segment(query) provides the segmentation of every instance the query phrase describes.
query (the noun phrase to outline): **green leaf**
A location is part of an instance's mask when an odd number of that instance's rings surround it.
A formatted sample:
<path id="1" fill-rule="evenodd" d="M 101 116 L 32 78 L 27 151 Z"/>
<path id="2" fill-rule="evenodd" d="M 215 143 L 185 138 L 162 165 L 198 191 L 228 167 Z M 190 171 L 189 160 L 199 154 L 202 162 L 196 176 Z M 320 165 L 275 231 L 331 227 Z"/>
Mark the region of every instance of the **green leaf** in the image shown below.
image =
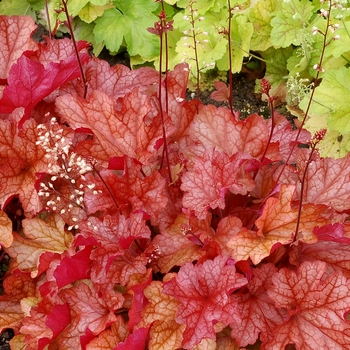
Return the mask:
<path id="1" fill-rule="evenodd" d="M 90 2 L 89 3 L 85 5 L 86 6 L 79 11 L 79 16 L 81 20 L 87 23 L 89 23 L 93 22 L 97 18 L 103 15 L 104 11 L 114 6 L 108 4 L 102 5 L 95 5 Z"/>
<path id="2" fill-rule="evenodd" d="M 32 17 L 34 19 L 36 19 L 36 16 L 34 11 L 33 11 L 31 6 L 27 1 L 23 0 L 6 0 L 8 1 L 4 1 L 0 2 L 0 14 L 3 15 L 9 15 L 7 16 L 17 15 L 21 16 L 22 15 L 28 15 Z"/>
<path id="3" fill-rule="evenodd" d="M 232 18 L 231 26 L 232 58 L 232 73 L 240 72 L 242 68 L 243 58 L 249 56 L 250 44 L 250 40 L 253 33 L 253 24 L 249 23 L 247 17 L 244 15 L 237 15 Z M 220 70 L 229 70 L 229 63 L 227 55 L 217 64 Z"/>
<path id="4" fill-rule="evenodd" d="M 272 46 L 270 36 L 272 28 L 271 23 L 271 13 L 277 10 L 276 6 L 276 0 L 260 0 L 254 4 L 249 13 L 249 21 L 253 24 L 254 30 L 251 40 L 251 50 L 258 51 L 264 51 Z"/>
<path id="5" fill-rule="evenodd" d="M 89 1 L 90 0 L 75 0 L 73 1 L 68 1 L 67 5 L 68 9 L 69 15 L 73 17 L 76 17 L 78 14 L 84 7 Z"/>
<path id="6" fill-rule="evenodd" d="M 325 140 L 320 144 L 322 156 L 326 155 L 335 157 L 344 156 L 350 149 L 350 103 L 349 105 L 350 88 L 349 84 L 350 78 L 350 68 L 340 67 L 339 69 L 330 70 L 325 72 L 321 84 L 316 88 L 311 107 L 308 119 L 305 126 L 311 133 L 313 133 L 323 128 L 327 129 Z M 300 108 L 305 111 L 309 100 L 306 96 L 300 103 Z M 338 139 L 341 134 L 341 143 Z"/>
<path id="7" fill-rule="evenodd" d="M 77 40 L 83 40 L 88 42 L 92 44 L 93 50 L 94 55 L 97 56 L 100 54 L 104 46 L 104 42 L 98 43 L 96 41 L 93 32 L 95 25 L 94 23 L 88 23 L 74 19 L 74 31 Z"/>
<path id="8" fill-rule="evenodd" d="M 227 10 L 227 0 L 198 0 L 195 2 L 191 0 L 178 0 L 176 4 L 179 7 L 183 8 L 187 8 L 189 7 L 191 2 L 193 2 L 193 9 L 199 13 L 197 14 L 205 14 L 205 15 L 210 11 L 215 12 L 219 12 L 222 8 L 226 8 L 226 12 Z M 237 1 L 236 3 L 235 2 L 236 6 L 238 5 Z M 228 13 L 227 11 L 227 16 L 225 17 L 228 17 Z"/>
<path id="9" fill-rule="evenodd" d="M 286 81 L 286 77 L 288 73 L 286 66 L 287 61 L 293 51 L 292 47 L 276 49 L 272 47 L 262 53 L 264 59 L 266 63 L 266 70 L 265 77 L 269 82 L 272 89 L 271 93 L 273 96 L 277 96 L 284 100 L 286 95 L 285 87 Z"/>
<path id="10" fill-rule="evenodd" d="M 157 4 L 151 1 L 137 0 L 124 1 L 116 0 L 114 2 L 117 8 L 110 9 L 104 12 L 102 16 L 96 19 L 96 25 L 94 29 L 95 38 L 98 43 L 104 41 L 107 49 L 112 52 L 118 52 L 124 39 L 130 56 L 139 55 L 146 59 L 153 60 L 159 53 L 159 37 L 148 32 L 146 28 L 154 26 L 154 22 L 158 21 L 158 17 L 151 12 L 158 8 Z"/>
<path id="11" fill-rule="evenodd" d="M 220 25 L 224 16 L 220 13 L 208 12 L 202 20 L 196 20 L 195 25 L 196 40 L 197 42 L 196 46 L 197 52 L 194 50 L 194 40 L 190 33 L 192 33 L 190 21 L 184 19 L 183 13 L 179 13 L 174 16 L 174 28 L 186 33 L 176 44 L 176 52 L 179 54 L 174 58 L 173 63 L 179 63 L 184 60 L 191 66 L 191 72 L 195 77 L 197 73 L 196 61 L 195 61 L 197 53 L 199 67 L 200 71 L 203 72 L 213 68 L 217 61 L 222 58 L 227 51 L 227 40 L 217 30 L 213 30 L 213 23 Z M 214 65 L 209 65 L 213 63 Z"/>
<path id="12" fill-rule="evenodd" d="M 290 0 L 288 1 L 283 1 L 281 10 L 275 12 L 275 17 L 271 21 L 272 28 L 271 35 L 271 42 L 276 47 L 287 47 L 291 45 L 300 45 L 302 42 L 301 31 L 304 30 L 313 14 L 313 4 L 308 0 Z"/>

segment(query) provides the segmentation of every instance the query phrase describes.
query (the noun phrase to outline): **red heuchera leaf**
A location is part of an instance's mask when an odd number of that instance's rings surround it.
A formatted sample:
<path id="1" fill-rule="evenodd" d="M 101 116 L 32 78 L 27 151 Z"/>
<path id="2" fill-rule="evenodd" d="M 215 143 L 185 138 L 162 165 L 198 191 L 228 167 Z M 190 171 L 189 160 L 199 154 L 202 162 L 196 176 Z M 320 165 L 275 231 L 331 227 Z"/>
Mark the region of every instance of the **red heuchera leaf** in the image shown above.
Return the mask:
<path id="1" fill-rule="evenodd" d="M 144 349 L 146 348 L 149 330 L 149 326 L 148 328 L 141 328 L 137 329 L 131 334 L 128 337 L 125 342 L 119 343 L 115 348 L 114 346 L 113 350 L 137 350 Z"/>
<path id="2" fill-rule="evenodd" d="M 298 266 L 305 261 L 313 261 L 318 260 L 323 261 L 327 263 L 327 275 L 335 271 L 340 271 L 348 278 L 350 278 L 350 262 L 349 258 L 350 254 L 350 245 L 347 243 L 341 243 L 329 241 L 321 241 L 311 244 L 300 243 L 296 246 L 292 246 L 289 255 L 289 259 L 291 264 Z"/>
<path id="3" fill-rule="evenodd" d="M 303 196 L 303 201 L 315 204 L 323 204 L 328 205 L 340 212 L 350 209 L 350 175 L 349 171 L 350 163 L 350 154 L 342 158 L 337 159 L 327 158 L 318 159 L 309 163 L 304 187 Z M 303 173 L 306 163 L 301 160 L 298 164 L 298 168 L 300 169 L 300 173 Z"/>
<path id="4" fill-rule="evenodd" d="M 124 300 L 123 295 L 115 293 L 116 297 L 113 305 L 108 305 L 107 301 L 100 297 L 98 292 L 94 286 L 88 286 L 89 281 L 80 283 L 80 285 L 69 288 L 63 289 L 58 293 L 68 304 L 70 308 L 72 319 L 70 327 L 77 335 L 83 335 L 88 328 L 94 335 L 98 334 L 116 320 L 116 316 L 113 312 L 122 306 Z"/>
<path id="5" fill-rule="evenodd" d="M 268 289 L 268 294 L 278 308 L 282 308 L 288 311 L 288 318 L 273 330 L 274 338 L 265 344 L 265 349 L 282 349 L 289 344 L 294 344 L 297 350 L 315 350 L 315 344 L 322 349 L 346 349 L 350 343 L 350 322 L 345 320 L 344 316 L 350 309 L 350 282 L 339 272 L 326 276 L 326 263 L 318 261 L 302 263 L 296 272 L 283 268 L 272 277 L 272 286 Z"/>
<path id="6" fill-rule="evenodd" d="M 92 250 L 92 246 L 88 246 L 78 252 L 72 256 L 67 255 L 63 257 L 60 263 L 55 270 L 53 274 L 57 282 L 58 288 L 61 288 L 77 280 L 82 279 L 89 278 L 90 272 L 90 262 L 91 264 L 90 255 Z"/>
<path id="7" fill-rule="evenodd" d="M 62 304 L 55 304 L 51 312 L 47 317 L 45 323 L 52 331 L 52 337 L 50 338 L 43 337 L 39 339 L 38 345 L 38 349 L 44 349 L 46 345 L 50 344 L 51 341 L 57 338 L 62 331 L 68 326 L 71 321 L 70 309 L 67 303 Z"/>
<path id="8" fill-rule="evenodd" d="M 239 288 L 246 284 L 247 280 L 237 273 L 234 265 L 227 265 L 227 257 L 219 256 L 212 261 L 208 260 L 201 265 L 192 266 L 192 263 L 187 263 L 181 267 L 177 277 L 172 279 L 164 284 L 163 293 L 173 296 L 181 302 L 177 310 L 176 317 L 176 321 L 181 324 L 186 324 L 186 328 L 183 334 L 184 339 L 182 345 L 184 348 L 191 348 L 200 343 L 203 338 L 215 339 L 216 335 L 214 330 L 214 326 L 218 321 L 225 325 L 241 321 L 237 308 L 237 302 L 231 294 L 234 290 Z"/>
<path id="9" fill-rule="evenodd" d="M 239 260 L 246 260 L 249 256 L 254 264 L 258 264 L 263 258 L 270 255 L 271 248 L 277 243 L 284 244 L 292 243 L 296 226 L 297 211 L 291 209 L 290 205 L 291 199 L 294 193 L 294 187 L 282 185 L 279 198 L 271 197 L 267 199 L 263 212 L 256 222 L 256 226 L 260 229 L 256 232 L 244 228 L 226 244 L 232 250 L 234 259 Z"/>
<path id="10" fill-rule="evenodd" d="M 30 120 L 24 125 L 22 130 L 18 131 L 17 123 L 0 120 L 0 176 L 1 180 L 0 185 L 0 203 L 2 206 L 8 198 L 14 195 L 18 195 L 26 214 L 32 215 L 37 213 L 41 209 L 41 205 L 39 197 L 34 187 L 37 172 L 46 172 L 48 168 L 48 161 L 45 157 L 45 151 L 35 143 L 38 138 L 38 131 L 34 120 Z"/>
<path id="11" fill-rule="evenodd" d="M 22 222 L 25 238 L 14 232 L 14 242 L 7 250 L 8 254 L 14 259 L 11 265 L 11 269 L 19 268 L 22 270 L 32 271 L 32 276 L 36 277 L 39 262 L 39 258 L 41 254 L 48 251 L 61 253 L 67 249 L 69 249 L 73 240 L 72 234 L 64 230 L 65 223 L 61 220 L 59 216 L 51 213 L 45 221 L 37 217 L 30 219 L 24 219 Z"/>
<path id="12" fill-rule="evenodd" d="M 31 52 L 26 52 L 25 56 L 29 58 L 30 60 L 39 62 L 46 67 L 53 62 L 63 64 L 66 60 L 65 65 L 69 62 L 74 62 L 74 61 L 78 64 L 76 57 L 76 53 L 74 45 L 72 41 L 68 38 L 64 38 L 56 40 L 55 39 L 47 40 L 38 44 L 38 50 Z M 80 53 L 80 57 L 83 63 L 87 62 L 89 57 L 86 49 L 90 45 L 85 41 L 77 41 L 77 48 Z"/>
<path id="13" fill-rule="evenodd" d="M 78 128 L 83 127 L 92 129 L 101 146 L 108 156 L 111 157 L 127 155 L 138 160 L 142 163 L 147 163 L 150 157 L 157 152 L 156 147 L 157 141 L 163 138 L 161 119 L 157 114 L 153 105 L 148 97 L 136 88 L 122 99 L 120 107 L 117 110 L 111 97 L 100 91 L 93 91 L 88 101 L 75 95 L 64 95 L 56 99 L 56 105 L 60 116 L 69 122 L 69 125 L 74 128 Z M 171 130 L 169 117 L 165 124 L 168 136 Z"/>
<path id="14" fill-rule="evenodd" d="M 128 328 L 130 332 L 138 325 L 142 318 L 141 314 L 142 314 L 143 310 L 147 303 L 147 300 L 144 294 L 145 288 L 150 284 L 152 280 L 152 274 L 150 268 L 148 271 L 148 278 L 146 275 L 143 281 L 134 285 L 130 289 L 131 293 L 133 294 L 133 298 L 132 305 L 129 311 L 128 315 L 129 317 Z"/>
<path id="15" fill-rule="evenodd" d="M 0 100 L 0 113 L 11 113 L 18 107 L 24 107 L 25 111 L 24 115 L 19 124 L 20 129 L 23 123 L 30 115 L 33 109 L 41 100 L 66 82 L 80 76 L 80 70 L 75 55 L 71 55 L 67 60 L 63 60 L 59 62 L 50 62 L 45 67 L 42 63 L 30 59 L 23 54 L 17 61 L 17 63 L 13 64 L 10 70 L 8 78 L 8 85 L 4 88 L 2 97 Z M 82 63 L 87 62 L 89 58 L 88 53 L 81 55 Z"/>
<path id="16" fill-rule="evenodd" d="M 174 266 L 181 266 L 187 262 L 191 262 L 198 259 L 204 255 L 200 250 L 202 245 L 193 243 L 188 237 L 193 236 L 197 237 L 197 240 L 203 240 L 208 237 L 212 230 L 210 226 L 211 220 L 211 215 L 208 215 L 206 219 L 202 220 L 198 220 L 197 218 L 190 218 L 185 214 L 182 213 L 178 216 L 173 224 L 167 229 L 162 231 L 160 235 L 158 235 L 153 239 L 153 243 L 159 247 L 160 255 L 157 260 L 157 264 L 160 268 L 162 273 L 167 272 Z"/>
<path id="17" fill-rule="evenodd" d="M 86 350 L 110 350 L 114 348 L 116 344 L 123 342 L 126 338 L 128 334 L 128 330 L 122 315 L 116 315 L 117 320 L 109 328 L 101 332 L 101 333 L 86 345 Z"/>
<path id="18" fill-rule="evenodd" d="M 1 48 L 0 53 L 0 60 L 1 64 L 0 69 L 0 79 L 6 79 L 9 71 L 14 62 L 19 58 L 24 51 L 29 50 L 34 50 L 37 48 L 37 44 L 30 38 L 31 34 L 37 27 L 37 26 L 32 18 L 28 16 L 0 16 L 0 44 Z"/>
<path id="19" fill-rule="evenodd" d="M 290 121 L 286 117 L 279 114 L 276 111 L 274 115 L 274 120 L 275 126 L 270 145 L 267 153 L 267 157 L 272 160 L 281 161 L 287 161 L 288 158 L 289 165 L 295 161 L 295 153 L 290 154 L 291 147 L 295 142 L 296 136 L 299 131 L 299 129 L 294 130 Z M 311 138 L 310 132 L 302 128 L 298 137 L 297 144 L 303 144 L 308 143 Z M 270 150 L 272 144 L 278 144 L 278 154 L 273 154 Z M 270 129 L 271 125 L 271 118 L 267 122 Z"/>
<path id="20" fill-rule="evenodd" d="M 230 88 L 228 85 L 221 81 L 215 81 L 214 83 L 215 91 L 211 93 L 210 98 L 216 101 L 229 101 L 230 93 Z"/>
<path id="21" fill-rule="evenodd" d="M 121 64 L 117 64 L 112 67 L 105 61 L 92 56 L 92 59 L 83 67 L 88 85 L 87 96 L 88 100 L 94 90 L 98 90 L 113 98 L 113 100 L 118 106 L 118 100 L 129 93 L 137 87 L 143 87 L 141 91 L 146 90 L 152 85 L 159 81 L 159 74 L 156 70 L 146 66 L 136 70 L 131 70 L 126 66 Z M 62 95 L 67 93 L 74 94 L 78 93 L 79 96 L 83 96 L 84 91 L 84 87 L 81 81 L 77 80 L 74 80 L 60 88 L 60 94 Z"/>
<path id="22" fill-rule="evenodd" d="M 271 284 L 271 280 L 274 273 L 277 272 L 277 268 L 272 264 L 267 264 L 253 270 L 253 278 L 248 282 L 247 286 L 248 292 L 244 289 L 235 294 L 235 296 L 238 302 L 238 308 L 242 319 L 242 323 L 231 324 L 232 336 L 240 346 L 246 346 L 249 344 L 254 344 L 261 333 L 261 340 L 264 342 L 270 339 L 273 335 L 272 331 L 275 326 L 282 323 L 287 314 L 286 310 L 277 309 L 274 305 L 273 301 L 267 296 L 267 289 Z"/>
<path id="23" fill-rule="evenodd" d="M 19 301 L 24 298 L 31 297 L 36 295 L 36 281 L 31 278 L 30 272 L 24 272 L 18 269 L 16 269 L 13 273 L 4 280 L 3 285 L 4 290 L 7 296 L 13 300 L 17 300 Z"/>
<path id="24" fill-rule="evenodd" d="M 183 175 L 181 188 L 185 193 L 183 199 L 183 206 L 194 211 L 198 219 L 204 219 L 207 214 L 207 210 L 210 208 L 214 209 L 218 207 L 224 210 L 225 206 L 225 195 L 227 191 L 237 194 L 245 194 L 254 188 L 254 182 L 244 170 L 244 161 L 238 153 L 230 158 L 227 154 L 213 150 L 205 152 L 202 157 L 195 158 L 193 169 L 189 170 Z"/>
<path id="25" fill-rule="evenodd" d="M 91 175 L 87 173 L 86 178 L 89 183 L 95 183 L 96 187 L 92 190 L 86 190 L 84 201 L 89 215 L 99 210 L 103 210 L 107 213 L 114 213 L 121 210 L 128 217 L 132 211 L 134 213 L 140 212 L 155 217 L 160 210 L 166 206 L 168 200 L 165 193 L 165 179 L 155 170 L 150 176 L 144 177 L 140 177 L 140 166 L 132 165 L 131 160 L 122 177 L 117 176 L 114 171 L 108 170 L 101 171 L 100 174 L 104 182 L 101 181 L 99 177 L 95 178 Z M 105 190 L 107 185 L 109 191 Z M 93 192 L 100 191 L 100 193 Z"/>
<path id="26" fill-rule="evenodd" d="M 319 226 L 314 227 L 314 232 L 317 236 L 318 239 L 324 241 L 331 241 L 335 242 L 340 243 L 350 244 L 350 237 L 344 235 L 344 225 L 338 222 L 338 223 L 324 225 L 323 227 L 317 227 Z"/>
<path id="27" fill-rule="evenodd" d="M 131 214 L 128 218 L 118 212 L 112 216 L 108 215 L 104 216 L 102 220 L 95 217 L 90 217 L 87 222 L 79 226 L 82 233 L 86 236 L 92 236 L 97 240 L 99 245 L 106 250 L 111 250 L 109 247 L 115 245 L 116 247 L 111 249 L 116 251 L 122 249 L 128 249 L 133 241 L 138 238 L 149 238 L 151 233 L 143 218 L 142 213 Z"/>
<path id="28" fill-rule="evenodd" d="M 214 147 L 218 151 L 225 151 L 230 157 L 238 152 L 246 153 L 256 158 L 262 155 L 267 143 L 269 132 L 266 122 L 257 114 L 250 115 L 246 120 L 239 120 L 233 117 L 230 111 L 226 108 L 222 107 L 218 108 L 213 105 L 207 105 L 202 108 L 194 118 L 189 128 L 189 132 L 194 140 L 202 143 L 206 149 Z"/>

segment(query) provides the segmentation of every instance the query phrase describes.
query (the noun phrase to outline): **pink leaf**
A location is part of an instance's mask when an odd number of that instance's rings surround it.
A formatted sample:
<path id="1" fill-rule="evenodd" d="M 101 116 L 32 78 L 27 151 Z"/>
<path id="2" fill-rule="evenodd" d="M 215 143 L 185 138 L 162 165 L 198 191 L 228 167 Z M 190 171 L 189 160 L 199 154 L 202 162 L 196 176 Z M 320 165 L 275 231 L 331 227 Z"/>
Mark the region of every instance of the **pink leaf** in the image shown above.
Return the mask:
<path id="1" fill-rule="evenodd" d="M 214 82 L 214 86 L 216 89 L 215 91 L 211 93 L 210 98 L 216 101 L 229 101 L 230 93 L 230 88 L 228 85 L 221 81 L 216 81 Z"/>
<path id="2" fill-rule="evenodd" d="M 227 191 L 237 194 L 245 194 L 250 190 L 254 188 L 254 182 L 244 170 L 244 160 L 237 154 L 229 158 L 225 153 L 212 150 L 205 152 L 203 156 L 195 159 L 193 168 L 183 175 L 181 188 L 185 193 L 183 199 L 183 206 L 195 212 L 196 216 L 200 219 L 204 219 L 209 208 L 214 209 L 218 207 L 222 209 L 225 208 L 225 195 Z"/>
<path id="3" fill-rule="evenodd" d="M 113 350 L 136 350 L 145 349 L 147 344 L 147 340 L 149 331 L 149 327 L 145 328 L 141 328 L 137 329 L 131 334 L 127 337 L 126 341 L 119 343 L 115 348 L 114 346 Z"/>
<path id="4" fill-rule="evenodd" d="M 350 163 L 350 153 L 346 157 L 337 159 L 325 158 L 320 159 L 310 162 L 307 172 L 303 194 L 304 194 L 304 201 L 315 204 L 324 204 L 330 206 L 340 212 L 350 209 L 350 175 L 349 171 Z M 305 167 L 305 163 L 302 158 L 299 166 L 301 174 Z"/>
<path id="5" fill-rule="evenodd" d="M 231 332 L 232 337 L 236 339 L 237 343 L 241 346 L 246 346 L 249 344 L 254 344 L 260 335 L 261 340 L 265 341 L 269 339 L 273 336 L 272 329 L 277 325 L 283 321 L 287 314 L 284 310 L 278 309 L 275 307 L 273 301 L 267 296 L 267 289 L 271 284 L 271 280 L 274 273 L 277 272 L 277 268 L 272 264 L 267 264 L 253 270 L 253 278 L 248 282 L 247 287 L 248 291 L 242 290 L 235 294 L 238 302 L 238 307 L 242 319 L 242 323 L 231 324 L 232 334 Z"/>
<path id="6" fill-rule="evenodd" d="M 329 275 L 325 275 L 327 265 L 323 261 L 303 262 L 296 272 L 283 268 L 272 277 L 272 285 L 268 291 L 268 295 L 275 303 L 276 307 L 284 309 L 288 312 L 288 318 L 273 330 L 274 338 L 265 344 L 265 349 L 283 349 L 289 344 L 295 344 L 296 350 L 314 350 L 316 345 L 321 349 L 336 349 L 340 350 L 348 348 L 350 341 L 350 322 L 345 320 L 344 316 L 350 310 L 350 282 L 339 271 Z"/>
<path id="7" fill-rule="evenodd" d="M 186 348 L 191 348 L 200 343 L 201 339 L 208 338 L 215 339 L 215 333 L 214 326 L 218 321 L 224 324 L 240 322 L 240 317 L 237 311 L 237 302 L 231 294 L 234 290 L 246 284 L 247 280 L 237 273 L 235 267 L 231 265 L 226 265 L 227 257 L 219 256 L 212 261 L 208 260 L 201 265 L 194 265 L 187 263 L 181 267 L 177 277 L 172 279 L 164 284 L 163 293 L 173 296 L 181 302 L 177 310 L 176 317 L 176 321 L 181 324 L 186 324 L 186 328 L 183 334 L 184 338 L 182 346 Z"/>
<path id="8" fill-rule="evenodd" d="M 45 151 L 35 142 L 38 138 L 38 131 L 34 120 L 30 120 L 24 125 L 22 130 L 19 131 L 16 122 L 12 122 L 0 120 L 0 204 L 3 204 L 11 196 L 18 194 L 24 210 L 27 213 L 35 214 L 42 208 L 38 194 L 33 185 L 37 179 L 36 172 L 46 172 L 48 168 L 48 161 L 45 157 Z"/>
<path id="9" fill-rule="evenodd" d="M 0 79 L 6 79 L 11 67 L 25 50 L 34 50 L 37 48 L 37 44 L 30 38 L 31 34 L 37 27 L 37 26 L 32 18 L 28 16 L 0 16 L 0 63 L 1 61 L 0 70 Z"/>
<path id="10" fill-rule="evenodd" d="M 95 183 L 96 187 L 92 190 L 87 190 L 85 194 L 85 203 L 88 209 L 88 213 L 93 213 L 99 210 L 104 210 L 108 213 L 114 213 L 121 210 L 125 216 L 129 216 L 131 212 L 135 213 L 139 212 L 153 216 L 157 215 L 160 210 L 166 206 L 168 200 L 165 194 L 165 180 L 156 170 L 149 176 L 143 178 L 139 176 L 140 166 L 133 165 L 131 159 L 122 177 L 117 176 L 114 171 L 110 170 L 101 171 L 100 175 L 103 179 L 103 183 L 98 176 L 95 180 L 91 175 L 85 176 L 90 183 Z M 114 197 L 111 202 L 111 195 Z M 93 192 L 98 190 L 99 193 Z M 106 190 L 106 185 L 109 190 Z"/>
<path id="11" fill-rule="evenodd" d="M 90 96 L 88 101 L 75 95 L 67 95 L 61 96 L 56 99 L 56 104 L 59 114 L 74 128 L 79 128 L 83 127 L 92 129 L 100 145 L 109 157 L 128 155 L 129 157 L 137 159 L 142 163 L 147 163 L 150 157 L 158 152 L 155 147 L 159 139 L 163 138 L 161 119 L 149 98 L 138 89 L 135 89 L 121 100 L 120 107 L 116 109 L 112 98 L 102 92 L 96 90 Z M 166 123 L 167 134 L 170 134 L 171 126 L 169 118 L 167 118 Z"/>
<path id="12" fill-rule="evenodd" d="M 30 115 L 33 109 L 41 100 L 59 87 L 64 83 L 80 76 L 80 70 L 75 55 L 71 56 L 64 61 L 57 62 L 50 62 L 45 66 L 40 62 L 31 60 L 23 54 L 11 68 L 8 77 L 8 85 L 4 88 L 2 96 L 0 100 L 0 113 L 11 113 L 18 107 L 24 107 L 25 111 L 24 115 L 20 122 L 19 126 L 21 127 L 23 123 Z M 83 54 L 81 58 L 84 63 L 90 58 L 87 54 Z"/>
<path id="13" fill-rule="evenodd" d="M 90 266 L 90 256 L 92 248 L 93 247 L 89 246 L 81 250 L 72 256 L 65 256 L 57 267 L 54 272 L 54 276 L 57 282 L 58 288 L 61 288 L 77 280 L 82 279 L 89 278 Z"/>
<path id="14" fill-rule="evenodd" d="M 230 111 L 226 108 L 221 107 L 217 108 L 213 105 L 207 105 L 202 108 L 194 118 L 192 123 L 189 128 L 189 133 L 194 140 L 203 144 L 206 149 L 214 148 L 219 151 L 225 151 L 230 157 L 236 153 L 240 152 L 249 154 L 253 157 L 258 158 L 263 152 L 267 143 L 269 130 L 267 124 L 259 115 L 255 114 L 250 116 L 245 120 L 239 120 L 233 117 Z"/>

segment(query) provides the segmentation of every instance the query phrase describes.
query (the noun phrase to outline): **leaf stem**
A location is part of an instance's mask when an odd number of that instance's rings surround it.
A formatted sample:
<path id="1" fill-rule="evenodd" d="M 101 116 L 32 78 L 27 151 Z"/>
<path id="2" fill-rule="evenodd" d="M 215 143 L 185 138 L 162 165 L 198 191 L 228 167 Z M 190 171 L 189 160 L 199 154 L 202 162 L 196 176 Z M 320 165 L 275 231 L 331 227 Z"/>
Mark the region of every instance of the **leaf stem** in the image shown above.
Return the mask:
<path id="1" fill-rule="evenodd" d="M 87 93 L 87 83 L 83 69 L 82 63 L 80 57 L 79 52 L 75 38 L 71 22 L 71 19 L 69 15 L 68 10 L 67 4 L 68 0 L 62 0 L 63 8 L 64 6 L 64 11 L 66 15 L 67 21 L 66 23 L 69 30 L 74 47 L 79 67 L 84 88 L 84 92 L 83 96 L 85 100 Z"/>
<path id="2" fill-rule="evenodd" d="M 228 8 L 229 12 L 228 25 L 228 34 L 227 32 L 228 38 L 228 45 L 229 65 L 229 88 L 230 86 L 229 95 L 229 103 L 231 114 L 234 115 L 233 106 L 233 90 L 232 71 L 232 55 L 231 36 L 231 29 L 232 13 L 230 0 L 228 0 Z"/>

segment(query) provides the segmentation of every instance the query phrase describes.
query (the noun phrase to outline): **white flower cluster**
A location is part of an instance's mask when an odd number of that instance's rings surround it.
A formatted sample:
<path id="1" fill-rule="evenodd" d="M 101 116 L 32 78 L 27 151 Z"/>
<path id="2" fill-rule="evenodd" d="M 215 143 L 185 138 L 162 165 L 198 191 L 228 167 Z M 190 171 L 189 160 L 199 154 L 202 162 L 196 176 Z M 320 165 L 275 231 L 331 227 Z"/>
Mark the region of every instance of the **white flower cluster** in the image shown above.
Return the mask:
<path id="1" fill-rule="evenodd" d="M 310 93 L 313 87 L 313 83 L 312 83 L 307 79 L 305 79 L 301 78 L 299 73 L 295 73 L 297 74 L 294 76 L 289 76 L 286 85 L 287 90 L 291 105 L 298 105 L 301 100 Z"/>
<path id="2" fill-rule="evenodd" d="M 46 206 L 54 211 L 58 210 L 59 214 L 63 215 L 71 211 L 75 208 L 79 208 L 84 210 L 84 192 L 85 186 L 92 190 L 96 184 L 87 185 L 80 182 L 85 180 L 84 174 L 93 170 L 91 165 L 87 163 L 87 160 L 81 156 L 71 151 L 72 146 L 72 142 L 64 136 L 64 130 L 57 122 L 55 118 L 52 118 L 49 125 L 41 124 L 37 126 L 39 138 L 36 144 L 41 146 L 46 152 L 45 157 L 49 159 L 48 169 L 49 179 L 40 183 L 40 187 L 38 194 L 46 202 Z M 66 183 L 64 194 L 60 188 L 62 185 L 62 181 Z M 70 221 L 77 222 L 78 218 L 72 216 Z M 77 225 L 74 225 L 69 228 L 77 228 Z"/>

